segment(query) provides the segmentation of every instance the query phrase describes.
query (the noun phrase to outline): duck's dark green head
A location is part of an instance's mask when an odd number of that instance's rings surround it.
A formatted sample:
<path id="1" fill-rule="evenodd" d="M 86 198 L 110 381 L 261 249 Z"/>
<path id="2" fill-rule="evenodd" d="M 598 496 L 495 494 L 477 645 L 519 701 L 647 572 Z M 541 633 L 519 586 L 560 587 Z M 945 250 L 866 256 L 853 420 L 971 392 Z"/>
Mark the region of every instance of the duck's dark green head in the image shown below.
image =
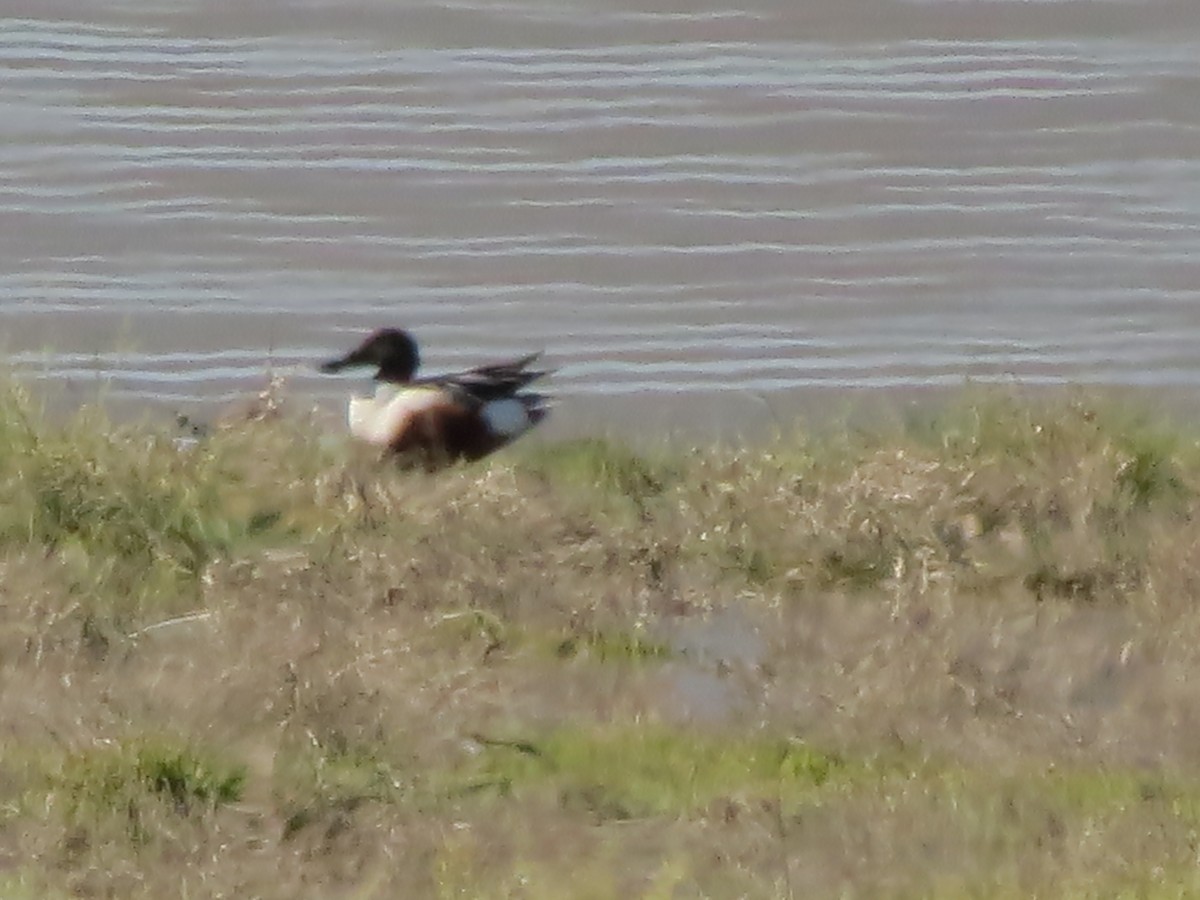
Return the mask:
<path id="1" fill-rule="evenodd" d="M 401 383 L 411 380 L 419 365 L 419 354 L 416 342 L 408 332 L 401 329 L 385 328 L 373 332 L 364 342 L 344 356 L 324 363 L 320 367 L 320 372 L 335 373 L 347 368 L 358 366 L 376 366 L 377 370 L 374 376 L 376 380 Z"/>

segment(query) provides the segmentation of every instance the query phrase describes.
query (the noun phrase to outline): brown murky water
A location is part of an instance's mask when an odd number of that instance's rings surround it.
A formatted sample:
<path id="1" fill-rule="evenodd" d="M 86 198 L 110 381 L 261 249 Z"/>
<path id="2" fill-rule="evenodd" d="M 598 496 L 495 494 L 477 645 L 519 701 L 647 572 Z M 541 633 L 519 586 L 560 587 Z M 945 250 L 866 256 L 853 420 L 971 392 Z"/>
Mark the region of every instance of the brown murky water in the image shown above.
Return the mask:
<path id="1" fill-rule="evenodd" d="M 1187 389 L 1200 383 L 1200 18 L 1195 0 L 929 0 L 760 0 L 737 10 L 712 0 L 522 0 L 238 2 L 7 0 L 0 4 L 0 314 L 4 349 L 18 372 L 54 384 L 106 384 L 112 396 L 168 407 L 216 404 L 260 385 L 267 366 L 294 372 L 293 391 L 325 404 L 349 386 L 308 372 L 311 363 L 382 323 L 415 328 L 433 370 L 546 347 L 566 409 L 614 409 L 613 427 L 747 397 L 746 409 L 832 388 L 900 391 L 989 379 Z"/>

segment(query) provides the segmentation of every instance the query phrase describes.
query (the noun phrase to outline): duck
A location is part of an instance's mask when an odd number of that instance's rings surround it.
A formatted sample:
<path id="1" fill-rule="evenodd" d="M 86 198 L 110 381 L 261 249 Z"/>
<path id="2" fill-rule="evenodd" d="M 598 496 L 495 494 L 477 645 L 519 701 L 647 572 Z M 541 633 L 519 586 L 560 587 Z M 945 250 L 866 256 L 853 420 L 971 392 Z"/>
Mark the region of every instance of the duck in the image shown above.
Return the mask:
<path id="1" fill-rule="evenodd" d="M 419 454 L 432 463 L 472 462 L 482 458 L 507 445 L 540 423 L 548 413 L 547 396 L 523 389 L 549 372 L 532 367 L 542 354 L 534 353 L 517 359 L 480 366 L 460 372 L 428 377 L 416 377 L 421 360 L 416 339 L 405 329 L 380 328 L 343 356 L 320 364 L 320 372 L 333 373 L 360 366 L 374 367 L 377 386 L 373 397 L 354 396 L 349 400 L 347 421 L 353 437 L 393 454 Z"/>

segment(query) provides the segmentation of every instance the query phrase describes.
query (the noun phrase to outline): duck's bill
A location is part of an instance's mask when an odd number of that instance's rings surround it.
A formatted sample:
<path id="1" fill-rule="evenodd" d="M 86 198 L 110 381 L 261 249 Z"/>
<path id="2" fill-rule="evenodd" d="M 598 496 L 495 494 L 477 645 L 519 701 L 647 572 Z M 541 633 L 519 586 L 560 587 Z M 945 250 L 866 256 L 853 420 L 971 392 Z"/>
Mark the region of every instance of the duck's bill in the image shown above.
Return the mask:
<path id="1" fill-rule="evenodd" d="M 340 372 L 349 365 L 345 357 L 321 363 L 318 367 L 319 372 L 330 374 Z"/>
<path id="2" fill-rule="evenodd" d="M 350 367 L 367 364 L 369 360 L 363 359 L 360 351 L 356 350 L 342 357 L 327 361 L 319 365 L 319 371 L 323 373 L 336 373 Z"/>

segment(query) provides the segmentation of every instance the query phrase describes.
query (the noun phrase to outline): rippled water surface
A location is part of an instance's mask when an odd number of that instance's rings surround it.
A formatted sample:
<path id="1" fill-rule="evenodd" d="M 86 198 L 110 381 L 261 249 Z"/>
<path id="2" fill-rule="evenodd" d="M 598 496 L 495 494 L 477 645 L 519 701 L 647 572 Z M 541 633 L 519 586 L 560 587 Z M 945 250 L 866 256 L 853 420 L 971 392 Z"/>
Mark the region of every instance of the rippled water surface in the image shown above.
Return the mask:
<path id="1" fill-rule="evenodd" d="M 260 386 L 268 367 L 292 373 L 293 391 L 325 404 L 349 385 L 310 373 L 312 363 L 382 323 L 414 328 L 433 370 L 545 347 L 566 407 L 637 397 L 642 410 L 748 397 L 765 402 L 826 388 L 917 388 L 991 379 L 1189 389 L 1200 381 L 1200 4 L 1149 0 L 759 1 L 739 10 L 705 0 L 449 1 L 357 0 L 78 3 L 12 0 L 0 6 L 0 327 L 11 364 L 27 376 L 67 385 L 106 383 L 109 393 L 156 405 L 215 404 Z"/>

